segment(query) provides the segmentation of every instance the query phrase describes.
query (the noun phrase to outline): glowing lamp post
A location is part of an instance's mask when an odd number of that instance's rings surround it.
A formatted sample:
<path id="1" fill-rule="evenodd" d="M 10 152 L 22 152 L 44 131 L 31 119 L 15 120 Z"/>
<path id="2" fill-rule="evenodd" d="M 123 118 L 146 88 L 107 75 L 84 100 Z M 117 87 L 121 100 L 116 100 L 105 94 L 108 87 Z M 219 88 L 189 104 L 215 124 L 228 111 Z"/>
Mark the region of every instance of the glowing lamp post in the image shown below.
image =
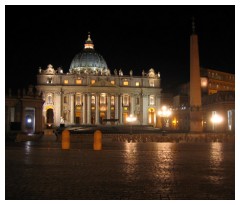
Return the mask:
<path id="1" fill-rule="evenodd" d="M 134 117 L 131 113 L 130 116 L 126 118 L 126 121 L 131 125 L 130 128 L 130 133 L 132 136 L 132 125 L 136 120 L 138 118 Z"/>
<path id="2" fill-rule="evenodd" d="M 216 113 L 214 113 L 211 118 L 211 122 L 213 123 L 213 130 L 217 130 L 216 129 L 217 124 L 219 124 L 223 122 L 223 117 L 219 115 Z"/>
<path id="3" fill-rule="evenodd" d="M 32 121 L 31 117 L 30 119 L 29 117 L 27 120 L 27 124 L 28 122 L 30 124 Z"/>
<path id="4" fill-rule="evenodd" d="M 172 111 L 168 108 L 166 106 L 162 106 L 161 110 L 159 112 L 158 110 L 158 115 L 162 118 L 163 118 L 164 125 L 161 127 L 169 127 L 169 118 L 168 120 L 169 117 L 172 113 Z"/>

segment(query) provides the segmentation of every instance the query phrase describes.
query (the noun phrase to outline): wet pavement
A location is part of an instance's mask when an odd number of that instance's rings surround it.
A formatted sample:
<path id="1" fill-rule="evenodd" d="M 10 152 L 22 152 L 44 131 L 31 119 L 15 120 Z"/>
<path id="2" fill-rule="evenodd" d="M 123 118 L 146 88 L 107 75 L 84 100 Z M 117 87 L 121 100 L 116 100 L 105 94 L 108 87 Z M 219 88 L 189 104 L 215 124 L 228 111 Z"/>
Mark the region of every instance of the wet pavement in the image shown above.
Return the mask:
<path id="1" fill-rule="evenodd" d="M 163 142 L 137 142 L 139 143 L 118 142 L 114 141 L 110 138 L 103 138 L 103 150 L 99 151 L 93 151 L 92 139 L 85 139 L 75 143 L 71 143 L 71 150 L 61 150 L 61 143 L 53 141 L 55 140 L 48 140 L 36 142 L 7 143 L 5 153 L 5 193 L 6 199 L 80 199 L 85 199 L 89 200 L 94 199 L 111 199 L 115 200 L 122 199 L 192 199 L 196 200 L 201 199 L 220 199 L 235 200 L 235 143 L 211 142 L 196 142 L 181 143 Z"/>

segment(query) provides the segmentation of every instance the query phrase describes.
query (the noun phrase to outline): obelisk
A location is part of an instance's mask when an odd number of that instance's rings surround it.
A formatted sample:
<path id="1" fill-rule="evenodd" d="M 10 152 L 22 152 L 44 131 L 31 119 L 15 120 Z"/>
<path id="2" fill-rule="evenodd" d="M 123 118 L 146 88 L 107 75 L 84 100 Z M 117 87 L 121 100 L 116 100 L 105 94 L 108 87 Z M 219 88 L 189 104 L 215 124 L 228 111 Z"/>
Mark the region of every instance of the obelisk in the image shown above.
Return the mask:
<path id="1" fill-rule="evenodd" d="M 194 19 L 193 17 L 192 26 L 192 34 L 190 37 L 190 132 L 202 132 L 203 128 L 202 123 L 201 100 L 201 91 L 200 68 L 199 57 L 198 40 L 198 36 L 195 32 L 195 24 Z"/>

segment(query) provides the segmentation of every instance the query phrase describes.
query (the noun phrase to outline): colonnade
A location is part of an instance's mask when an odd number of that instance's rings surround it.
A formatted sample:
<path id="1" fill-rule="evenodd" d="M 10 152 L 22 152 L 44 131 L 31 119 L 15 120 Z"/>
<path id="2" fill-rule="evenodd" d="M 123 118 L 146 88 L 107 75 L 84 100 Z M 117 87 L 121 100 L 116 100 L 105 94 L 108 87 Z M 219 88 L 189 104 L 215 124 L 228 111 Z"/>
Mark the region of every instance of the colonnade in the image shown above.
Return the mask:
<path id="1" fill-rule="evenodd" d="M 133 115 L 137 114 L 135 110 L 135 96 L 130 94 L 106 94 L 106 103 L 101 104 L 100 101 L 100 97 L 101 93 L 81 93 L 81 124 L 93 124 L 92 120 L 93 116 L 95 120 L 94 124 L 101 124 L 100 119 L 100 112 L 102 112 L 106 113 L 105 117 L 103 118 L 107 119 L 107 120 L 111 119 L 116 120 L 119 124 L 123 124 L 124 121 L 123 116 L 123 112 L 128 114 L 127 115 L 133 114 Z M 70 93 L 69 96 L 70 101 L 68 104 L 69 111 L 68 118 L 66 121 L 71 124 L 74 124 L 76 120 L 75 121 L 76 114 L 75 116 L 76 108 L 76 93 L 74 94 Z M 129 96 L 128 101 L 125 106 L 124 104 L 123 106 L 123 95 L 127 95 Z M 63 102 L 61 106 L 62 116 L 64 115 L 64 104 Z M 105 111 L 101 111 L 100 105 L 105 107 Z M 95 97 L 95 101 L 93 104 L 91 99 L 92 98 L 93 95 Z M 111 96 L 114 96 L 114 100 L 112 103 L 111 100 Z M 122 110 L 124 106 L 126 110 Z M 108 124 L 109 124 L 108 120 L 107 123 Z"/>
<path id="2" fill-rule="evenodd" d="M 156 95 L 155 98 L 155 104 L 150 106 L 149 95 L 145 94 L 127 93 L 105 93 L 97 92 L 93 93 L 73 92 L 55 92 L 53 99 L 53 104 L 52 108 L 54 113 L 54 117 L 53 121 L 55 126 L 59 126 L 61 117 L 63 117 L 66 125 L 77 124 L 89 125 L 94 124 L 96 125 L 101 124 L 126 124 L 126 117 L 131 114 L 137 117 L 137 123 L 142 125 L 153 124 L 149 120 L 149 109 L 152 108 L 154 109 L 154 119 L 156 119 L 156 110 L 160 103 L 160 96 Z M 45 112 L 43 112 L 46 116 L 47 107 L 45 105 Z M 69 100 L 65 100 L 66 97 Z M 154 120 L 154 124 L 157 121 Z"/>

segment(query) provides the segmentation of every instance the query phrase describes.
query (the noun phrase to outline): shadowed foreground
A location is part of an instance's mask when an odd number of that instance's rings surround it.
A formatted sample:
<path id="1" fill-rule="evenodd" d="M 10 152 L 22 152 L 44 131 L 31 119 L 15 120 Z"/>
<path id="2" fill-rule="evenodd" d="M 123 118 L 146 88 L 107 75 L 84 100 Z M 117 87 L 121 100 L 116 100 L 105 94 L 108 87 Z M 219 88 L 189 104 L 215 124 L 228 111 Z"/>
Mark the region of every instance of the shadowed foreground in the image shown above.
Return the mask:
<path id="1" fill-rule="evenodd" d="M 110 138 L 103 138 L 103 151 L 92 151 L 92 140 L 83 140 L 82 142 L 72 143 L 70 150 L 61 150 L 61 143 L 52 141 L 10 143 L 6 145 L 6 166 L 5 171 L 6 179 L 5 183 L 6 199 L 231 199 L 235 199 L 235 174 L 234 143 L 226 142 L 197 142 L 182 143 L 160 142 L 137 142 L 139 143 L 118 142 L 114 141 Z"/>

